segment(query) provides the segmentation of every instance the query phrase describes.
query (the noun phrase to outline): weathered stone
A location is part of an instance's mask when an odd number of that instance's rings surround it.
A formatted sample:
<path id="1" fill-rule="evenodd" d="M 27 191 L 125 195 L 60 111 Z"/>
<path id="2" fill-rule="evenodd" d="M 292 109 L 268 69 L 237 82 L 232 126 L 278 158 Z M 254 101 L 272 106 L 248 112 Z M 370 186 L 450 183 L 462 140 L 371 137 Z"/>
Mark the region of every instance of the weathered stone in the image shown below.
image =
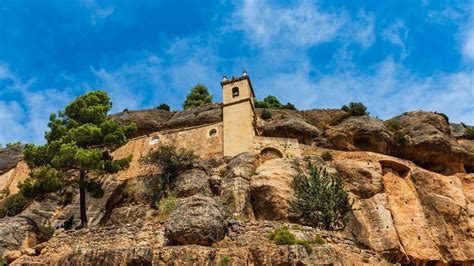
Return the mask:
<path id="1" fill-rule="evenodd" d="M 225 205 L 228 209 L 234 216 L 243 217 L 254 218 L 251 202 L 250 186 L 249 181 L 243 178 L 239 177 L 235 177 L 233 178 L 227 178 L 222 181 L 221 188 L 221 198 Z"/>
<path id="2" fill-rule="evenodd" d="M 12 146 L 5 148 L 0 148 L 0 174 L 1 174 L 16 166 L 19 161 L 23 159 L 23 150 L 24 146 L 22 145 L 12 145 Z"/>
<path id="3" fill-rule="evenodd" d="M 262 129 L 264 135 L 274 137 L 293 138 L 297 139 L 302 143 L 310 144 L 323 133 L 315 126 L 308 123 L 300 119 L 290 118 L 281 120 L 273 121 L 265 124 Z"/>
<path id="4" fill-rule="evenodd" d="M 19 250 L 16 250 L 12 251 L 8 251 L 4 252 L 3 257 L 8 261 L 6 262 L 10 263 L 22 256 L 22 254 Z"/>
<path id="5" fill-rule="evenodd" d="M 165 124 L 174 114 L 173 112 L 169 112 L 164 110 L 156 109 L 147 109 L 149 110 L 144 110 L 128 111 L 114 114 L 109 117 L 123 124 L 129 124 L 133 122 L 137 125 L 137 129 L 136 136 L 144 135 L 163 129 Z"/>
<path id="6" fill-rule="evenodd" d="M 6 250 L 14 251 L 15 250 L 19 250 L 23 245 L 29 243 L 28 239 L 34 230 L 36 226 L 26 219 L 19 217 L 8 217 L 0 219 L 0 255 Z"/>
<path id="7" fill-rule="evenodd" d="M 188 127 L 201 125 L 214 123 L 222 121 L 222 104 L 207 104 L 202 106 L 201 106 L 175 113 L 171 119 L 164 124 L 164 127 L 168 129 L 173 128 Z"/>
<path id="8" fill-rule="evenodd" d="M 198 194 L 191 197 L 184 199 L 180 205 L 171 215 L 167 220 L 165 224 L 165 236 L 168 240 L 169 244 L 181 244 L 179 245 L 189 244 L 210 245 L 223 239 L 226 233 L 226 223 L 220 206 L 211 198 Z"/>
<path id="9" fill-rule="evenodd" d="M 227 171 L 226 178 L 241 177 L 248 180 L 255 174 L 256 168 L 256 158 L 254 154 L 250 153 L 243 153 L 238 155 L 231 159 L 227 165 Z"/>
<path id="10" fill-rule="evenodd" d="M 174 189 L 179 197 L 188 197 L 194 195 L 198 193 L 204 193 L 211 194 L 211 191 L 209 183 L 209 177 L 205 170 L 199 169 L 192 169 L 184 172 L 179 175 L 176 179 L 174 183 Z"/>

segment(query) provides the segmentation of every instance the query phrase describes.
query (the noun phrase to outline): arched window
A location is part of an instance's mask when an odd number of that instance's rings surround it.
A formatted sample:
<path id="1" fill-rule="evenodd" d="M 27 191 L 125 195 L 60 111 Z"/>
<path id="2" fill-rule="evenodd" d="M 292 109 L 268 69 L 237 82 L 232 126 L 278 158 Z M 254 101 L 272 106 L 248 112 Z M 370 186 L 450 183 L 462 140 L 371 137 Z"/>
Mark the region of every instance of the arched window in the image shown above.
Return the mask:
<path id="1" fill-rule="evenodd" d="M 149 142 L 150 145 L 153 145 L 158 143 L 159 141 L 160 143 L 160 138 L 159 136 L 155 136 L 151 138 Z"/>
<path id="2" fill-rule="evenodd" d="M 209 137 L 212 137 L 210 138 L 215 137 L 216 137 L 218 132 L 217 133 L 217 129 L 213 128 L 214 129 L 209 130 Z"/>
<path id="3" fill-rule="evenodd" d="M 232 97 L 236 97 L 239 96 L 239 88 L 238 87 L 234 87 L 232 90 Z"/>

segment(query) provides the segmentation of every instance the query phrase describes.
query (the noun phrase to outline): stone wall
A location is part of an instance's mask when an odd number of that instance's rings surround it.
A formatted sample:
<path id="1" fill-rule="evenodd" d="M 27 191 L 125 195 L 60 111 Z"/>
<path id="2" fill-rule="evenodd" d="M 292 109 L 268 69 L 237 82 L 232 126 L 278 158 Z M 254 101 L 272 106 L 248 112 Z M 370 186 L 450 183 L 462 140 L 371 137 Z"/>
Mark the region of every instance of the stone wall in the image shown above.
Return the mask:
<path id="1" fill-rule="evenodd" d="M 132 177 L 148 175 L 154 172 L 153 168 L 144 165 L 139 162 L 140 158 L 147 155 L 152 149 L 158 147 L 160 143 L 167 144 L 173 143 L 178 147 L 192 150 L 202 158 L 206 158 L 217 155 L 222 156 L 223 142 L 223 126 L 221 122 L 219 123 L 211 124 L 193 127 L 162 131 L 157 132 L 144 136 L 132 139 L 126 144 L 114 152 L 115 158 L 122 158 L 132 154 L 132 161 L 128 169 L 119 173 L 119 179 L 127 179 Z"/>
<path id="2" fill-rule="evenodd" d="M 254 149 L 255 153 L 260 153 L 266 148 L 272 148 L 277 150 L 281 152 L 284 157 L 292 157 L 301 156 L 300 146 L 297 139 L 284 138 L 270 137 L 256 136 L 254 139 Z"/>

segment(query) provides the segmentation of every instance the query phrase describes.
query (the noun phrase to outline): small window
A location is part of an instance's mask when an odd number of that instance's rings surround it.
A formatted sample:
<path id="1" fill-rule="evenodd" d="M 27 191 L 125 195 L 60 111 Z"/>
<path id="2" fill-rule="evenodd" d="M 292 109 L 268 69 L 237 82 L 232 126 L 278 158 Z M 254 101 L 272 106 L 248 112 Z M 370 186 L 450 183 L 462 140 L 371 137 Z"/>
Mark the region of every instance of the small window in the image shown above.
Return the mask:
<path id="1" fill-rule="evenodd" d="M 151 138 L 149 142 L 150 145 L 154 145 L 160 142 L 160 138 L 159 136 L 155 136 Z"/>
<path id="2" fill-rule="evenodd" d="M 232 97 L 238 97 L 239 95 L 239 88 L 238 87 L 234 87 L 232 90 Z"/>
<path id="3" fill-rule="evenodd" d="M 212 137 L 210 138 L 215 137 L 216 137 L 218 132 L 217 133 L 217 129 L 213 129 L 209 130 L 209 137 Z"/>

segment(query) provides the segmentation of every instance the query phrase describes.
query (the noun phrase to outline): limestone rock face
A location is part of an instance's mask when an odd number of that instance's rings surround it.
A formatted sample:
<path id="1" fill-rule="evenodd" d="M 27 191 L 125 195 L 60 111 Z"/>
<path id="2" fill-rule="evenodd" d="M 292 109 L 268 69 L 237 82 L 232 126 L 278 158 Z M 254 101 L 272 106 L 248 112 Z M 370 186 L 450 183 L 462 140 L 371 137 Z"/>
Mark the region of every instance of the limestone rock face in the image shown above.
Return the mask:
<path id="1" fill-rule="evenodd" d="M 198 193 L 204 193 L 211 194 L 209 183 L 209 177 L 207 173 L 203 170 L 199 169 L 192 169 L 186 171 L 178 176 L 175 181 L 174 186 L 177 196 L 182 197 L 187 197 L 192 196 Z"/>
<path id="2" fill-rule="evenodd" d="M 401 145 L 394 149 L 393 154 L 403 158 L 411 160 L 429 170 L 440 173 L 451 174 L 465 171 L 464 164 L 469 156 L 467 151 L 452 138 L 449 125 L 442 116 L 433 113 L 423 112 L 409 112 L 391 119 L 398 122 L 400 127 L 399 131 L 403 138 Z"/>
<path id="3" fill-rule="evenodd" d="M 288 207 L 290 201 L 294 198 L 293 183 L 294 179 L 298 174 L 298 168 L 291 159 L 273 159 L 264 162 L 261 166 L 257 168 L 257 175 L 252 177 L 250 181 L 251 197 L 255 216 L 257 219 L 276 220 L 284 220 L 288 219 L 289 213 Z"/>
<path id="4" fill-rule="evenodd" d="M 29 243 L 28 239 L 31 235 L 34 230 L 34 224 L 33 224 L 25 218 L 19 217 L 7 217 L 0 219 L 0 257 L 6 250 L 12 251 L 19 250 L 23 246 L 28 247 L 36 243 Z"/>
<path id="5" fill-rule="evenodd" d="M 226 178 L 241 177 L 248 180 L 255 174 L 256 166 L 256 158 L 254 154 L 250 153 L 243 153 L 238 155 L 231 159 L 227 165 L 227 171 Z"/>
<path id="6" fill-rule="evenodd" d="M 156 109 L 147 109 L 149 110 L 144 110 L 128 111 L 114 114 L 109 117 L 123 124 L 135 123 L 137 125 L 137 129 L 136 136 L 146 135 L 146 134 L 163 129 L 164 125 L 174 114 L 173 112 L 169 112 L 164 110 Z"/>
<path id="7" fill-rule="evenodd" d="M 325 131 L 328 141 L 338 149 L 351 151 L 358 150 L 370 151 L 387 154 L 391 145 L 391 135 L 389 130 L 384 125 L 382 121 L 368 116 L 360 116 L 356 117 L 350 117 L 342 121 L 339 125 L 332 127 Z"/>
<path id="8" fill-rule="evenodd" d="M 165 123 L 164 127 L 168 129 L 175 128 L 196 126 L 201 125 L 219 122 L 223 121 L 222 120 L 222 104 L 207 104 L 202 106 L 201 106 L 175 113 L 170 120 Z"/>
<path id="9" fill-rule="evenodd" d="M 0 174 L 1 174 L 16 166 L 18 162 L 22 160 L 23 158 L 23 147 L 25 146 L 17 145 L 13 145 L 12 147 L 4 148 L 0 148 Z"/>
<path id="10" fill-rule="evenodd" d="M 170 216 L 167 220 L 165 226 L 165 236 L 167 239 L 169 244 L 187 245 L 192 244 L 204 245 L 208 246 L 223 239 L 225 237 L 227 225 L 221 207 L 211 198 L 198 194 L 191 197 L 184 199 L 180 205 Z"/>
<path id="11" fill-rule="evenodd" d="M 286 119 L 274 121 L 265 124 L 262 129 L 264 135 L 267 136 L 274 137 L 293 138 L 298 139 L 301 143 L 305 143 L 309 144 L 315 141 L 321 134 L 321 130 L 317 128 L 317 127 L 306 122 L 301 119 L 290 118 L 286 118 Z"/>

